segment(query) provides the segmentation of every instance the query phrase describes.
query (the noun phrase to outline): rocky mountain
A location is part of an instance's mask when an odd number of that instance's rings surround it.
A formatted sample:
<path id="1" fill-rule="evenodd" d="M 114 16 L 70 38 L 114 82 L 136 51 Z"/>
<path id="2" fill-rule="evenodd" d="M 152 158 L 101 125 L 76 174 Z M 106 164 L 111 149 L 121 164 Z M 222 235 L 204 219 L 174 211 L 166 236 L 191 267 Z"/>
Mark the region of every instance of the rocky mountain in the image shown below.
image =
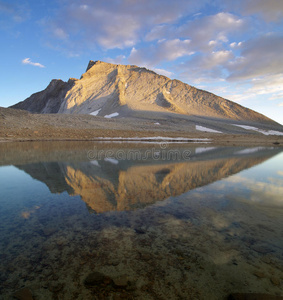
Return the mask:
<path id="1" fill-rule="evenodd" d="M 107 63 L 99 61 L 90 61 L 86 71 L 79 79 L 70 78 L 67 83 L 61 80 L 52 80 L 46 89 L 32 95 L 23 101 L 11 107 L 26 110 L 30 112 L 46 114 L 54 113 L 71 114 L 88 114 L 96 116 L 112 117 L 121 118 L 119 117 L 143 116 L 148 113 L 160 115 L 166 113 L 170 113 L 170 115 L 178 115 L 198 117 L 204 116 L 211 118 L 234 120 L 242 121 L 245 120 L 263 123 L 276 123 L 263 115 L 230 101 L 203 90 L 198 89 L 182 82 L 178 80 L 172 80 L 164 76 L 159 75 L 152 71 L 132 65 L 119 65 Z"/>

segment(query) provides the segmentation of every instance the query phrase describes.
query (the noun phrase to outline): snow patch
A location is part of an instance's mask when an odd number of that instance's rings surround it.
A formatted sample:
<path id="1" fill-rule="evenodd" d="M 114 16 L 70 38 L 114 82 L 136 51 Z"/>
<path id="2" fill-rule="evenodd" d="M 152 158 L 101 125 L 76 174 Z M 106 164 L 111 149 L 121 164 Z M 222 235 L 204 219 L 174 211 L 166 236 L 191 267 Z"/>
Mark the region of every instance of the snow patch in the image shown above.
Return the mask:
<path id="1" fill-rule="evenodd" d="M 105 115 L 104 118 L 111 118 L 115 117 L 119 115 L 120 114 L 116 112 L 108 115 Z"/>
<path id="2" fill-rule="evenodd" d="M 156 125 L 160 125 L 160 123 L 156 122 L 157 123 L 153 123 Z"/>
<path id="3" fill-rule="evenodd" d="M 265 133 L 261 131 L 260 132 L 266 135 L 283 135 L 283 132 L 276 131 L 272 130 L 270 130 L 266 132 Z"/>
<path id="4" fill-rule="evenodd" d="M 252 126 L 242 125 L 233 124 L 231 125 L 237 126 L 243 128 L 247 130 L 258 130 L 258 128 Z"/>
<path id="5" fill-rule="evenodd" d="M 256 131 L 265 135 L 283 135 L 283 132 L 276 131 L 272 130 L 266 130 L 260 129 L 256 127 L 245 125 L 232 124 L 235 126 L 237 126 L 247 130 L 251 130 Z"/>
<path id="6" fill-rule="evenodd" d="M 214 130 L 209 128 L 198 125 L 196 125 L 196 130 L 203 131 L 203 132 L 218 133 L 223 133 L 220 131 Z"/>
<path id="7" fill-rule="evenodd" d="M 166 94 L 172 94 L 168 91 L 166 91 Z"/>
<path id="8" fill-rule="evenodd" d="M 113 158 L 104 158 L 104 161 L 109 162 L 116 165 L 120 162 L 119 161 Z"/>
<path id="9" fill-rule="evenodd" d="M 99 109 L 95 111 L 90 113 L 90 115 L 97 116 L 101 109 Z"/>

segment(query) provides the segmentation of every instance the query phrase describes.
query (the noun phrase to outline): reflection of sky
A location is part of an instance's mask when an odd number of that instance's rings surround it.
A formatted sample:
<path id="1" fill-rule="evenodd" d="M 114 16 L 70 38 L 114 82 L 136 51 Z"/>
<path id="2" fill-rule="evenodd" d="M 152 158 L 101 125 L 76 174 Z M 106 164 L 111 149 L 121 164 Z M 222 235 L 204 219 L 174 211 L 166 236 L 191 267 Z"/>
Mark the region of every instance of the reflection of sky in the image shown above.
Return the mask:
<path id="1" fill-rule="evenodd" d="M 228 194 L 232 194 L 236 197 L 243 199 L 244 198 L 256 203 L 260 203 L 264 205 L 273 206 L 283 206 L 283 155 L 282 153 L 261 164 L 246 170 L 214 184 L 213 189 L 218 191 L 221 190 Z"/>
<path id="2" fill-rule="evenodd" d="M 3 213 L 6 209 L 13 210 L 20 210 L 29 208 L 34 206 L 48 198 L 49 193 L 48 189 L 46 185 L 34 179 L 28 175 L 24 172 L 13 166 L 5 166 L 0 168 L 0 176 L 1 190 L 0 207 Z"/>

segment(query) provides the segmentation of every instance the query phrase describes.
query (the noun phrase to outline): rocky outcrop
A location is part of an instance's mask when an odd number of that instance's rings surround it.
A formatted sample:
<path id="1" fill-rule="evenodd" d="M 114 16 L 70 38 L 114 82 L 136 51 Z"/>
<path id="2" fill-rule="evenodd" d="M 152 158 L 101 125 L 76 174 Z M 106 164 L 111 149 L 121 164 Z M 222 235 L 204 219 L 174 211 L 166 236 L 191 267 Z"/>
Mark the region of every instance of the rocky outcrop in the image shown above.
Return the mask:
<path id="1" fill-rule="evenodd" d="M 68 83 L 61 80 L 53 79 L 50 83 L 46 89 L 40 92 L 36 93 L 32 95 L 24 101 L 18 103 L 12 106 L 11 108 L 26 110 L 30 112 L 37 113 L 57 113 L 67 92 L 73 86 L 76 79 L 69 79 Z"/>
<path id="2" fill-rule="evenodd" d="M 11 107 L 38 113 L 88 114 L 103 116 L 111 114 L 115 112 L 121 116 L 130 116 L 133 111 L 162 113 L 167 112 L 184 115 L 197 116 L 203 116 L 222 119 L 241 120 L 245 120 L 261 122 L 274 122 L 262 115 L 240 105 L 205 91 L 196 88 L 177 80 L 172 80 L 164 76 L 159 75 L 152 71 L 132 65 L 119 65 L 107 63 L 99 61 L 90 61 L 86 71 L 79 80 L 71 79 L 67 82 L 59 80 L 52 80 L 48 87 L 44 91 L 34 94 L 24 101 Z"/>

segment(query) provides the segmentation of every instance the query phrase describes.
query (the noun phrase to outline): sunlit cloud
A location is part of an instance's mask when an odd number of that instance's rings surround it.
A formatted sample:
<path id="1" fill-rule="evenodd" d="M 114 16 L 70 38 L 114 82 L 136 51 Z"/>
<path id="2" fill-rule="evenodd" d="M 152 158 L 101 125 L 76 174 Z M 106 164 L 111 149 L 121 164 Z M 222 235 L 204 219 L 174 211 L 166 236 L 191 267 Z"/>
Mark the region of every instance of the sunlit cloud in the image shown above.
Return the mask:
<path id="1" fill-rule="evenodd" d="M 31 61 L 30 58 L 26 58 L 22 60 L 22 64 L 26 65 L 30 65 L 42 68 L 45 68 L 45 66 L 37 62 L 36 63 Z"/>

